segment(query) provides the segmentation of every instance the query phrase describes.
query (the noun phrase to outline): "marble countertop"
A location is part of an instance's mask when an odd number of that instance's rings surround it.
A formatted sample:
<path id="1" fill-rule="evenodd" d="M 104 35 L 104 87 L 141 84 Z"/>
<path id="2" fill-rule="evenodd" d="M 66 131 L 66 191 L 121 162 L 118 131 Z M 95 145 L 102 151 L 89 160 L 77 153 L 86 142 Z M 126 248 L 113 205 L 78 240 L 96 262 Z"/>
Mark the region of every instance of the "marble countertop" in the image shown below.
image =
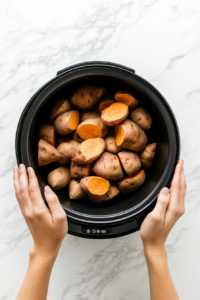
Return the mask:
<path id="1" fill-rule="evenodd" d="M 180 157 L 184 159 L 188 187 L 186 199 L 186 213 L 176 224 L 167 241 L 170 270 L 181 300 L 200 300 L 199 282 L 200 274 L 200 136 L 200 78 L 199 74 L 200 64 L 200 0 L 86 0 L 64 0 L 9 0 L 1 2 L 0 9 L 0 88 L 0 287 L 0 300 L 11 300 L 15 298 L 27 269 L 29 250 L 32 244 L 32 239 L 21 214 L 15 198 L 12 180 L 12 167 L 16 165 L 15 150 L 15 131 L 21 113 L 28 100 L 43 84 L 56 75 L 57 71 L 72 64 L 92 60 L 102 60 L 116 62 L 135 69 L 137 73 L 152 83 L 165 97 L 175 113 L 180 129 L 182 149 Z M 87 240 L 68 235 L 64 241 L 52 273 L 48 296 L 49 300 L 65 300 L 69 299 L 86 300 L 127 300 L 131 299 L 144 300 L 150 299 L 149 292 L 148 276 L 139 232 L 121 238 L 110 240 Z"/>

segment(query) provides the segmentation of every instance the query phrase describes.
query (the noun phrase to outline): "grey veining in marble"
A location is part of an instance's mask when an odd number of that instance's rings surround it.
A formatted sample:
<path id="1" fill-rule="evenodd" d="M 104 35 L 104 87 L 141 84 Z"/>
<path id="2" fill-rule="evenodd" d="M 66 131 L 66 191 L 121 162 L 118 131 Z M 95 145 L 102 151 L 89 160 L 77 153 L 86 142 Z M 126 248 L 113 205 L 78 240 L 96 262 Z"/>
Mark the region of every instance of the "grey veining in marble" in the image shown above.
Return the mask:
<path id="1" fill-rule="evenodd" d="M 200 125 L 200 4 L 199 0 L 95 0 L 84 1 L 78 0 L 42 0 L 9 0 L 0 2 L 0 150 L 0 300 L 11 300 L 15 298 L 26 271 L 28 260 L 28 252 L 33 242 L 16 202 L 12 182 L 12 167 L 16 164 L 14 143 L 16 127 L 21 113 L 28 100 L 42 85 L 56 75 L 57 71 L 72 64 L 90 60 L 105 60 L 123 64 L 130 67 L 157 87 L 169 102 L 176 116 L 180 129 L 182 149 L 181 156 L 184 160 L 188 186 L 186 201 L 186 212 L 176 225 L 170 235 L 167 244 L 171 272 L 181 300 L 200 300 L 199 280 L 200 276 L 200 139 L 199 131 Z M 131 299 L 150 300 L 148 278 L 139 232 L 113 240 L 88 240 L 69 236 L 65 239 L 54 267 L 50 282 L 48 299 L 64 300 L 68 299 L 81 300 L 127 300 Z"/>

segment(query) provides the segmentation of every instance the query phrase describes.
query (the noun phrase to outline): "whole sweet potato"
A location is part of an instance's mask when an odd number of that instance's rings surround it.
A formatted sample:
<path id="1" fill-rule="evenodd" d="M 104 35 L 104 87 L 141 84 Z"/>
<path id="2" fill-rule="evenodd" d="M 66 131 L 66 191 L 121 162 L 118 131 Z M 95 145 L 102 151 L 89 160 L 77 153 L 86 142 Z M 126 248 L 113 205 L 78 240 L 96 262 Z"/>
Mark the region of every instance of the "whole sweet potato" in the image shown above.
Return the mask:
<path id="1" fill-rule="evenodd" d="M 145 131 L 149 130 L 152 126 L 152 119 L 150 115 L 147 110 L 143 107 L 140 106 L 130 112 L 130 119 L 143 129 Z"/>
<path id="2" fill-rule="evenodd" d="M 76 90 L 76 91 L 71 99 L 71 101 L 77 108 L 85 110 L 87 109 L 91 109 L 97 102 L 105 92 L 105 89 L 101 87 L 98 87 L 90 85 L 84 85 L 80 87 Z"/>
<path id="3" fill-rule="evenodd" d="M 58 151 L 51 145 L 46 141 L 41 139 L 40 140 L 38 146 L 38 166 L 43 166 L 51 163 L 57 161 L 60 157 L 60 155 Z"/>
<path id="4" fill-rule="evenodd" d="M 79 122 L 79 115 L 78 111 L 72 110 L 67 112 L 66 112 L 58 116 L 54 123 L 56 131 L 60 134 L 64 134 L 62 135 L 68 134 L 77 129 Z"/>
<path id="5" fill-rule="evenodd" d="M 118 153 L 119 158 L 124 169 L 128 176 L 130 176 L 137 172 L 141 167 L 141 162 L 139 157 L 137 153 L 136 152 L 126 151 L 122 151 Z"/>
<path id="6" fill-rule="evenodd" d="M 90 200 L 94 202 L 99 204 L 100 203 L 105 202 L 114 198 L 118 195 L 120 191 L 119 190 L 116 184 L 114 183 L 110 183 L 110 187 L 107 193 L 104 195 L 98 196 L 100 195 L 93 195 L 89 194 L 88 196 Z"/>
<path id="7" fill-rule="evenodd" d="M 124 104 L 128 105 L 128 106 L 130 110 L 138 106 L 139 104 L 138 100 L 131 95 L 131 94 L 126 91 L 122 90 L 117 90 L 114 97 L 115 101 L 124 103 Z"/>
<path id="8" fill-rule="evenodd" d="M 92 171 L 97 175 L 111 181 L 117 180 L 123 178 L 123 173 L 120 162 L 118 156 L 115 155 L 108 152 L 104 152 L 101 156 L 94 164 L 92 168 Z"/>
<path id="9" fill-rule="evenodd" d="M 86 197 L 87 195 L 82 189 L 80 185 L 80 182 L 74 179 L 72 179 L 69 184 L 69 198 L 72 200 L 76 200 L 81 199 Z"/>
<path id="10" fill-rule="evenodd" d="M 71 160 L 78 164 L 88 164 L 92 162 L 98 158 L 104 151 L 106 146 L 105 143 L 105 141 L 101 138 L 92 138 L 94 139 L 89 139 L 85 141 L 79 145 L 76 151 L 75 157 Z"/>
<path id="11" fill-rule="evenodd" d="M 140 158 L 142 165 L 142 166 L 144 169 L 149 168 L 151 167 L 156 153 L 156 149 L 157 145 L 156 143 L 151 143 L 153 144 L 148 144 L 143 151 L 140 152 Z"/>
<path id="12" fill-rule="evenodd" d="M 65 99 L 62 98 L 55 102 L 55 103 L 52 108 L 50 112 L 49 121 L 51 123 L 61 114 L 65 112 L 69 111 L 73 109 L 73 105 L 72 104 L 69 100 Z"/>
<path id="13" fill-rule="evenodd" d="M 145 133 L 137 124 L 133 122 L 128 119 L 127 119 L 115 127 L 116 145 L 130 150 L 136 151 L 140 151 L 144 149 L 147 143 L 147 137 Z"/>
<path id="14" fill-rule="evenodd" d="M 48 174 L 47 180 L 50 186 L 57 190 L 61 189 L 67 186 L 71 179 L 69 168 L 66 166 L 61 166 L 63 167 L 59 167 Z"/>
<path id="15" fill-rule="evenodd" d="M 145 174 L 144 170 L 140 170 L 130 177 L 124 178 L 122 181 L 118 182 L 118 186 L 120 191 L 124 194 L 128 194 L 133 192 L 137 190 L 144 182 L 146 178 L 146 174 Z"/>
<path id="16" fill-rule="evenodd" d="M 76 151 L 75 147 L 72 144 L 68 143 L 64 143 L 66 142 L 62 143 L 57 147 L 57 151 L 59 152 L 60 156 L 59 160 L 57 161 L 59 165 L 60 164 L 64 164 L 69 163 L 72 158 L 74 158 Z"/>
<path id="17" fill-rule="evenodd" d="M 76 164 L 75 162 L 71 161 L 70 168 L 71 177 L 75 179 L 81 179 L 85 177 L 87 177 L 91 175 L 91 169 L 92 165 L 91 163 L 89 164 Z"/>
<path id="18" fill-rule="evenodd" d="M 39 138 L 47 141 L 47 142 L 53 146 L 57 145 L 56 144 L 56 134 L 55 127 L 51 125 L 47 125 L 45 124 L 41 126 L 39 130 Z"/>

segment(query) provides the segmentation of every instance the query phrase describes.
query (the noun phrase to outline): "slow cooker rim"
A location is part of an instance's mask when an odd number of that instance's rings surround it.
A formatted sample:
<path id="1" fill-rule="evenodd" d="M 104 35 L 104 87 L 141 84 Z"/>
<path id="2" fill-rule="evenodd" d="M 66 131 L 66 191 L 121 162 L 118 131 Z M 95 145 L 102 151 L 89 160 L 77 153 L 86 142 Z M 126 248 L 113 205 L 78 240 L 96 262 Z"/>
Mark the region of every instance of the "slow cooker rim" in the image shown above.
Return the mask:
<path id="1" fill-rule="evenodd" d="M 76 69 L 80 69 L 76 66 L 86 67 L 90 66 L 95 67 L 106 67 L 109 63 L 109 67 L 111 66 L 118 69 L 118 65 L 121 71 L 130 73 L 135 76 L 139 79 L 145 84 L 149 86 L 154 92 L 156 92 L 166 106 L 172 121 L 176 124 L 174 127 L 176 131 L 177 143 L 177 160 L 180 152 L 180 139 L 178 127 L 175 117 L 171 108 L 161 93 L 157 89 L 144 79 L 139 76 L 134 74 L 134 70 L 128 68 L 124 70 L 124 66 L 114 64 L 105 62 L 85 62 L 87 63 L 78 64 L 70 67 L 66 69 L 62 72 L 56 77 L 52 79 L 42 86 L 31 98 L 24 109 L 18 124 L 18 127 L 16 135 L 16 152 L 18 164 L 21 162 L 19 151 L 18 143 L 20 138 L 19 133 L 23 122 L 23 118 L 25 118 L 30 106 L 33 104 L 39 94 L 43 93 L 46 88 L 49 88 L 52 83 L 55 83 L 55 79 L 59 79 L 64 76 L 69 72 L 73 71 L 73 66 Z M 131 218 L 143 211 L 151 205 L 157 198 L 158 194 L 151 200 L 147 202 L 146 198 L 138 205 L 142 209 L 136 212 L 131 209 L 116 214 L 108 215 L 95 216 L 78 213 L 62 205 L 66 212 L 70 213 L 69 216 L 71 218 L 82 222 L 91 223 L 105 223 L 118 222 L 126 219 Z M 165 171 L 166 167 L 163 173 L 155 187 L 149 195 L 153 194 L 153 193 L 157 186 L 164 176 Z M 40 188 L 43 195 L 43 189 L 40 184 Z M 170 182 L 172 175 L 170 175 L 168 181 Z M 146 202 L 145 207 L 142 207 L 142 204 Z M 129 211 L 133 212 L 128 215 Z M 116 221 L 113 219 L 117 217 Z M 85 220 L 82 218 L 88 218 Z M 88 217 L 91 219 L 89 221 Z M 30 166 L 30 159 L 29 164 Z"/>

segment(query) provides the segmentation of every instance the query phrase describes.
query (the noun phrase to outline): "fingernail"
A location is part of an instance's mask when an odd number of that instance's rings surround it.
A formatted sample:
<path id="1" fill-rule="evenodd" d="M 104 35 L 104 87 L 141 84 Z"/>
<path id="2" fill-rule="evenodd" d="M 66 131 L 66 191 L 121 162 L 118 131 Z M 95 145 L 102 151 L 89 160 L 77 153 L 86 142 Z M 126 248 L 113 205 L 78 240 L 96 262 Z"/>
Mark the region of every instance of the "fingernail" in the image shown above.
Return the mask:
<path id="1" fill-rule="evenodd" d="M 30 175 L 32 170 L 31 169 L 33 168 L 29 167 L 27 169 L 29 175 Z"/>
<path id="2" fill-rule="evenodd" d="M 164 188 L 163 187 L 160 193 L 160 194 L 164 196 L 168 196 L 169 194 L 169 189 L 165 187 Z"/>
<path id="3" fill-rule="evenodd" d="M 13 173 L 17 172 L 16 171 L 16 167 L 13 167 Z"/>
<path id="4" fill-rule="evenodd" d="M 48 194 L 52 194 L 53 193 L 52 189 L 48 186 L 45 186 L 45 192 Z"/>
<path id="5" fill-rule="evenodd" d="M 19 167 L 20 170 L 24 169 L 23 168 L 23 164 L 20 164 Z"/>

